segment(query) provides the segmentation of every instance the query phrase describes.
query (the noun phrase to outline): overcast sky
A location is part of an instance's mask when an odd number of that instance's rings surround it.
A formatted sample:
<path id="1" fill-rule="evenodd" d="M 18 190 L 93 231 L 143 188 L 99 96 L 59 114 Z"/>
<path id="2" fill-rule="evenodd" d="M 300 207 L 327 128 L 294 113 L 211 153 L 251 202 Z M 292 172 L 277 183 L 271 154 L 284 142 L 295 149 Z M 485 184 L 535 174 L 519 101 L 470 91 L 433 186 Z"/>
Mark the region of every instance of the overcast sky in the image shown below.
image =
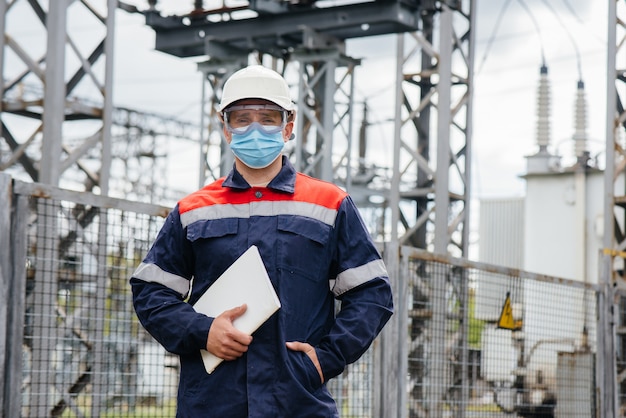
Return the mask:
<path id="1" fill-rule="evenodd" d="M 571 157 L 574 126 L 574 104 L 577 83 L 581 77 L 585 84 L 588 107 L 588 134 L 592 156 L 602 154 L 604 147 L 605 123 L 607 8 L 606 1 L 573 0 L 484 0 L 477 1 L 473 147 L 473 197 L 482 198 L 520 196 L 524 194 L 524 181 L 518 177 L 525 172 L 525 156 L 535 152 L 536 100 L 540 67 L 544 59 L 549 69 L 552 97 L 552 152 Z M 197 121 L 200 117 L 201 77 L 194 60 L 185 60 L 154 51 L 154 33 L 145 25 L 142 16 L 119 13 L 116 34 L 115 79 L 114 104 Z M 388 144 L 393 135 L 393 125 L 382 122 L 393 118 L 393 94 L 396 36 L 382 36 L 352 40 L 347 43 L 347 55 L 364 60 L 356 74 L 356 104 L 367 100 L 371 122 L 381 122 L 370 127 L 370 140 Z M 178 174 L 189 177 L 188 185 L 193 189 L 197 180 L 197 160 L 181 153 L 180 160 L 185 161 Z M 183 13 L 194 3 L 190 0 L 161 0 L 158 5 L 165 14 Z M 147 0 L 126 1 L 146 9 Z M 205 1 L 205 8 L 218 7 L 223 3 Z"/>

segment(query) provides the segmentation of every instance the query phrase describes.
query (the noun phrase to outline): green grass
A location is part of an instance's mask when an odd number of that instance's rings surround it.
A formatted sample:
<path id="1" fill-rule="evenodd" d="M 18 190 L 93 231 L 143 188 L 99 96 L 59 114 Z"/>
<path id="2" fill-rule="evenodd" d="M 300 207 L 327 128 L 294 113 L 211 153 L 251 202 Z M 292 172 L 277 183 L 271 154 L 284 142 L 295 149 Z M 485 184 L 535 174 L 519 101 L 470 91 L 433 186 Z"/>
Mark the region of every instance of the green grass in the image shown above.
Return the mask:
<path id="1" fill-rule="evenodd" d="M 161 406 L 149 406 L 137 407 L 127 411 L 113 411 L 102 414 L 100 418 L 114 418 L 118 417 L 131 418 L 170 418 L 176 416 L 176 404 L 174 400 Z"/>
<path id="2" fill-rule="evenodd" d="M 176 399 L 169 399 L 161 405 L 141 405 L 131 408 L 127 405 L 123 405 L 106 408 L 100 415 L 99 418 L 170 418 L 176 415 Z M 85 397 L 84 402 L 76 402 L 84 417 L 91 418 L 90 409 L 90 405 L 87 404 L 88 397 Z M 64 418 L 75 418 L 78 416 L 68 407 L 63 412 L 61 416 Z M 80 399 L 84 397 L 78 397 Z"/>

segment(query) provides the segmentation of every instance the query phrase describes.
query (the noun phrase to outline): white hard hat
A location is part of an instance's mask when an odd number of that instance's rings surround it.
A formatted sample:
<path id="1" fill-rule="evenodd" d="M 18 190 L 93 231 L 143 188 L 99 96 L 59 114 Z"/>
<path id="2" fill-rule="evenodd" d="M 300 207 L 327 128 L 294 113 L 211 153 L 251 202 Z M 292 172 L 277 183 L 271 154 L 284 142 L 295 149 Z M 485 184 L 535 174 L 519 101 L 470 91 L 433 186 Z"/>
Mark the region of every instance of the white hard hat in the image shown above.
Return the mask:
<path id="1" fill-rule="evenodd" d="M 294 104 L 290 96 L 289 86 L 283 77 L 278 73 L 261 65 L 251 65 L 236 72 L 225 82 L 219 107 L 220 112 L 233 103 L 239 100 L 253 98 L 268 100 L 288 111 L 294 110 Z"/>

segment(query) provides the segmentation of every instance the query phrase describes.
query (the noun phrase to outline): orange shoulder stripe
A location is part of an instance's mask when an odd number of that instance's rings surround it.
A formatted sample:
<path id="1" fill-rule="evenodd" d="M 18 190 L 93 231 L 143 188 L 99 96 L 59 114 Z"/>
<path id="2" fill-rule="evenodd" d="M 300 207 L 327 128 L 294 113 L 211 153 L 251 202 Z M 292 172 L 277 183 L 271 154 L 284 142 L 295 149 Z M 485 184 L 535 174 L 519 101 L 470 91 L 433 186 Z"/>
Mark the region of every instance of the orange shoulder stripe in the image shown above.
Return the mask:
<path id="1" fill-rule="evenodd" d="M 332 183 L 323 181 L 298 173 L 296 178 L 295 193 L 291 194 L 270 189 L 263 189 L 263 201 L 295 201 L 311 203 L 331 209 L 337 210 L 347 193 Z M 222 184 L 225 178 L 222 178 L 185 197 L 179 201 L 179 210 L 181 214 L 201 207 L 226 204 L 245 204 L 258 199 L 254 194 L 260 189 L 254 188 L 240 190 L 223 187 Z"/>

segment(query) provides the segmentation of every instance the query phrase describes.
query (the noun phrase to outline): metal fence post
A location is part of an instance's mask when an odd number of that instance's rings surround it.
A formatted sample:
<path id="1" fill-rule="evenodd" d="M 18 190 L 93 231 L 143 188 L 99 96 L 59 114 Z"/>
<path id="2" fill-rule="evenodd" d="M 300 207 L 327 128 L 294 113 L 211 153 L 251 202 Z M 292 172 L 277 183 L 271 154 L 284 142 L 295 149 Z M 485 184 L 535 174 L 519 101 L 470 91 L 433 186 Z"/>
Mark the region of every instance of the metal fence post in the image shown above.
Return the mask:
<path id="1" fill-rule="evenodd" d="M 394 297 L 394 314 L 381 332 L 381 378 L 380 392 L 379 402 L 376 406 L 375 416 L 382 418 L 392 418 L 401 417 L 398 408 L 398 392 L 403 387 L 397 383 L 399 378 L 398 345 L 399 319 L 402 313 L 398 311 L 397 302 L 400 297 L 398 285 L 399 268 L 398 264 L 399 252 L 398 247 L 387 244 L 384 253 Z"/>
<path id="2" fill-rule="evenodd" d="M 11 196 L 11 187 L 10 178 L 7 174 L 0 173 L 0 207 L 0 376 L 3 376 L 0 394 L 0 403 L 4 411 L 5 396 L 5 392 L 8 386 L 6 381 L 7 377 L 5 370 L 6 359 L 5 356 L 7 345 L 7 325 L 8 327 L 7 317 L 9 302 L 9 285 L 8 285 L 10 274 L 10 224 L 11 212 L 10 208 Z"/>
<path id="3" fill-rule="evenodd" d="M 398 348 L 398 385 L 397 389 L 398 397 L 398 418 L 407 418 L 409 414 L 406 406 L 408 402 L 407 383 L 408 374 L 409 342 L 409 310 L 407 296 L 409 293 L 409 282 L 410 278 L 409 265 L 410 257 L 402 249 L 406 247 L 401 247 L 398 274 L 398 279 L 395 313 L 398 317 L 398 341 L 395 343 Z"/>
<path id="4" fill-rule="evenodd" d="M 615 311 L 620 308 L 615 302 L 615 292 L 611 284 L 613 258 L 608 254 L 600 254 L 600 290 L 597 294 L 597 304 L 598 320 L 597 333 L 596 390 L 598 398 L 597 416 L 601 417 L 616 416 L 618 409 L 618 394 L 616 370 L 617 369 L 614 330 L 616 319 Z"/>
<path id="5" fill-rule="evenodd" d="M 0 195 L 5 197 L 0 200 L 0 282 L 2 286 L 0 293 L 0 330 L 2 336 L 0 347 L 0 369 L 2 377 L 2 390 L 0 394 L 3 416 L 10 417 L 16 417 L 21 416 L 21 408 L 22 386 L 24 367 L 24 354 L 22 345 L 24 329 L 24 312 L 26 285 L 26 250 L 27 242 L 26 233 L 28 214 L 28 197 L 13 194 L 13 180 L 9 175 L 0 173 Z"/>
<path id="6" fill-rule="evenodd" d="M 25 395 L 22 388 L 25 377 L 29 370 L 28 357 L 25 352 L 23 343 L 24 339 L 25 313 L 28 266 L 27 265 L 27 233 L 29 212 L 29 200 L 28 196 L 13 194 L 11 228 L 10 236 L 11 244 L 9 285 L 9 293 L 7 337 L 7 342 L 5 379 L 7 386 L 5 403 L 6 407 L 4 417 L 21 417 L 22 399 Z"/>

